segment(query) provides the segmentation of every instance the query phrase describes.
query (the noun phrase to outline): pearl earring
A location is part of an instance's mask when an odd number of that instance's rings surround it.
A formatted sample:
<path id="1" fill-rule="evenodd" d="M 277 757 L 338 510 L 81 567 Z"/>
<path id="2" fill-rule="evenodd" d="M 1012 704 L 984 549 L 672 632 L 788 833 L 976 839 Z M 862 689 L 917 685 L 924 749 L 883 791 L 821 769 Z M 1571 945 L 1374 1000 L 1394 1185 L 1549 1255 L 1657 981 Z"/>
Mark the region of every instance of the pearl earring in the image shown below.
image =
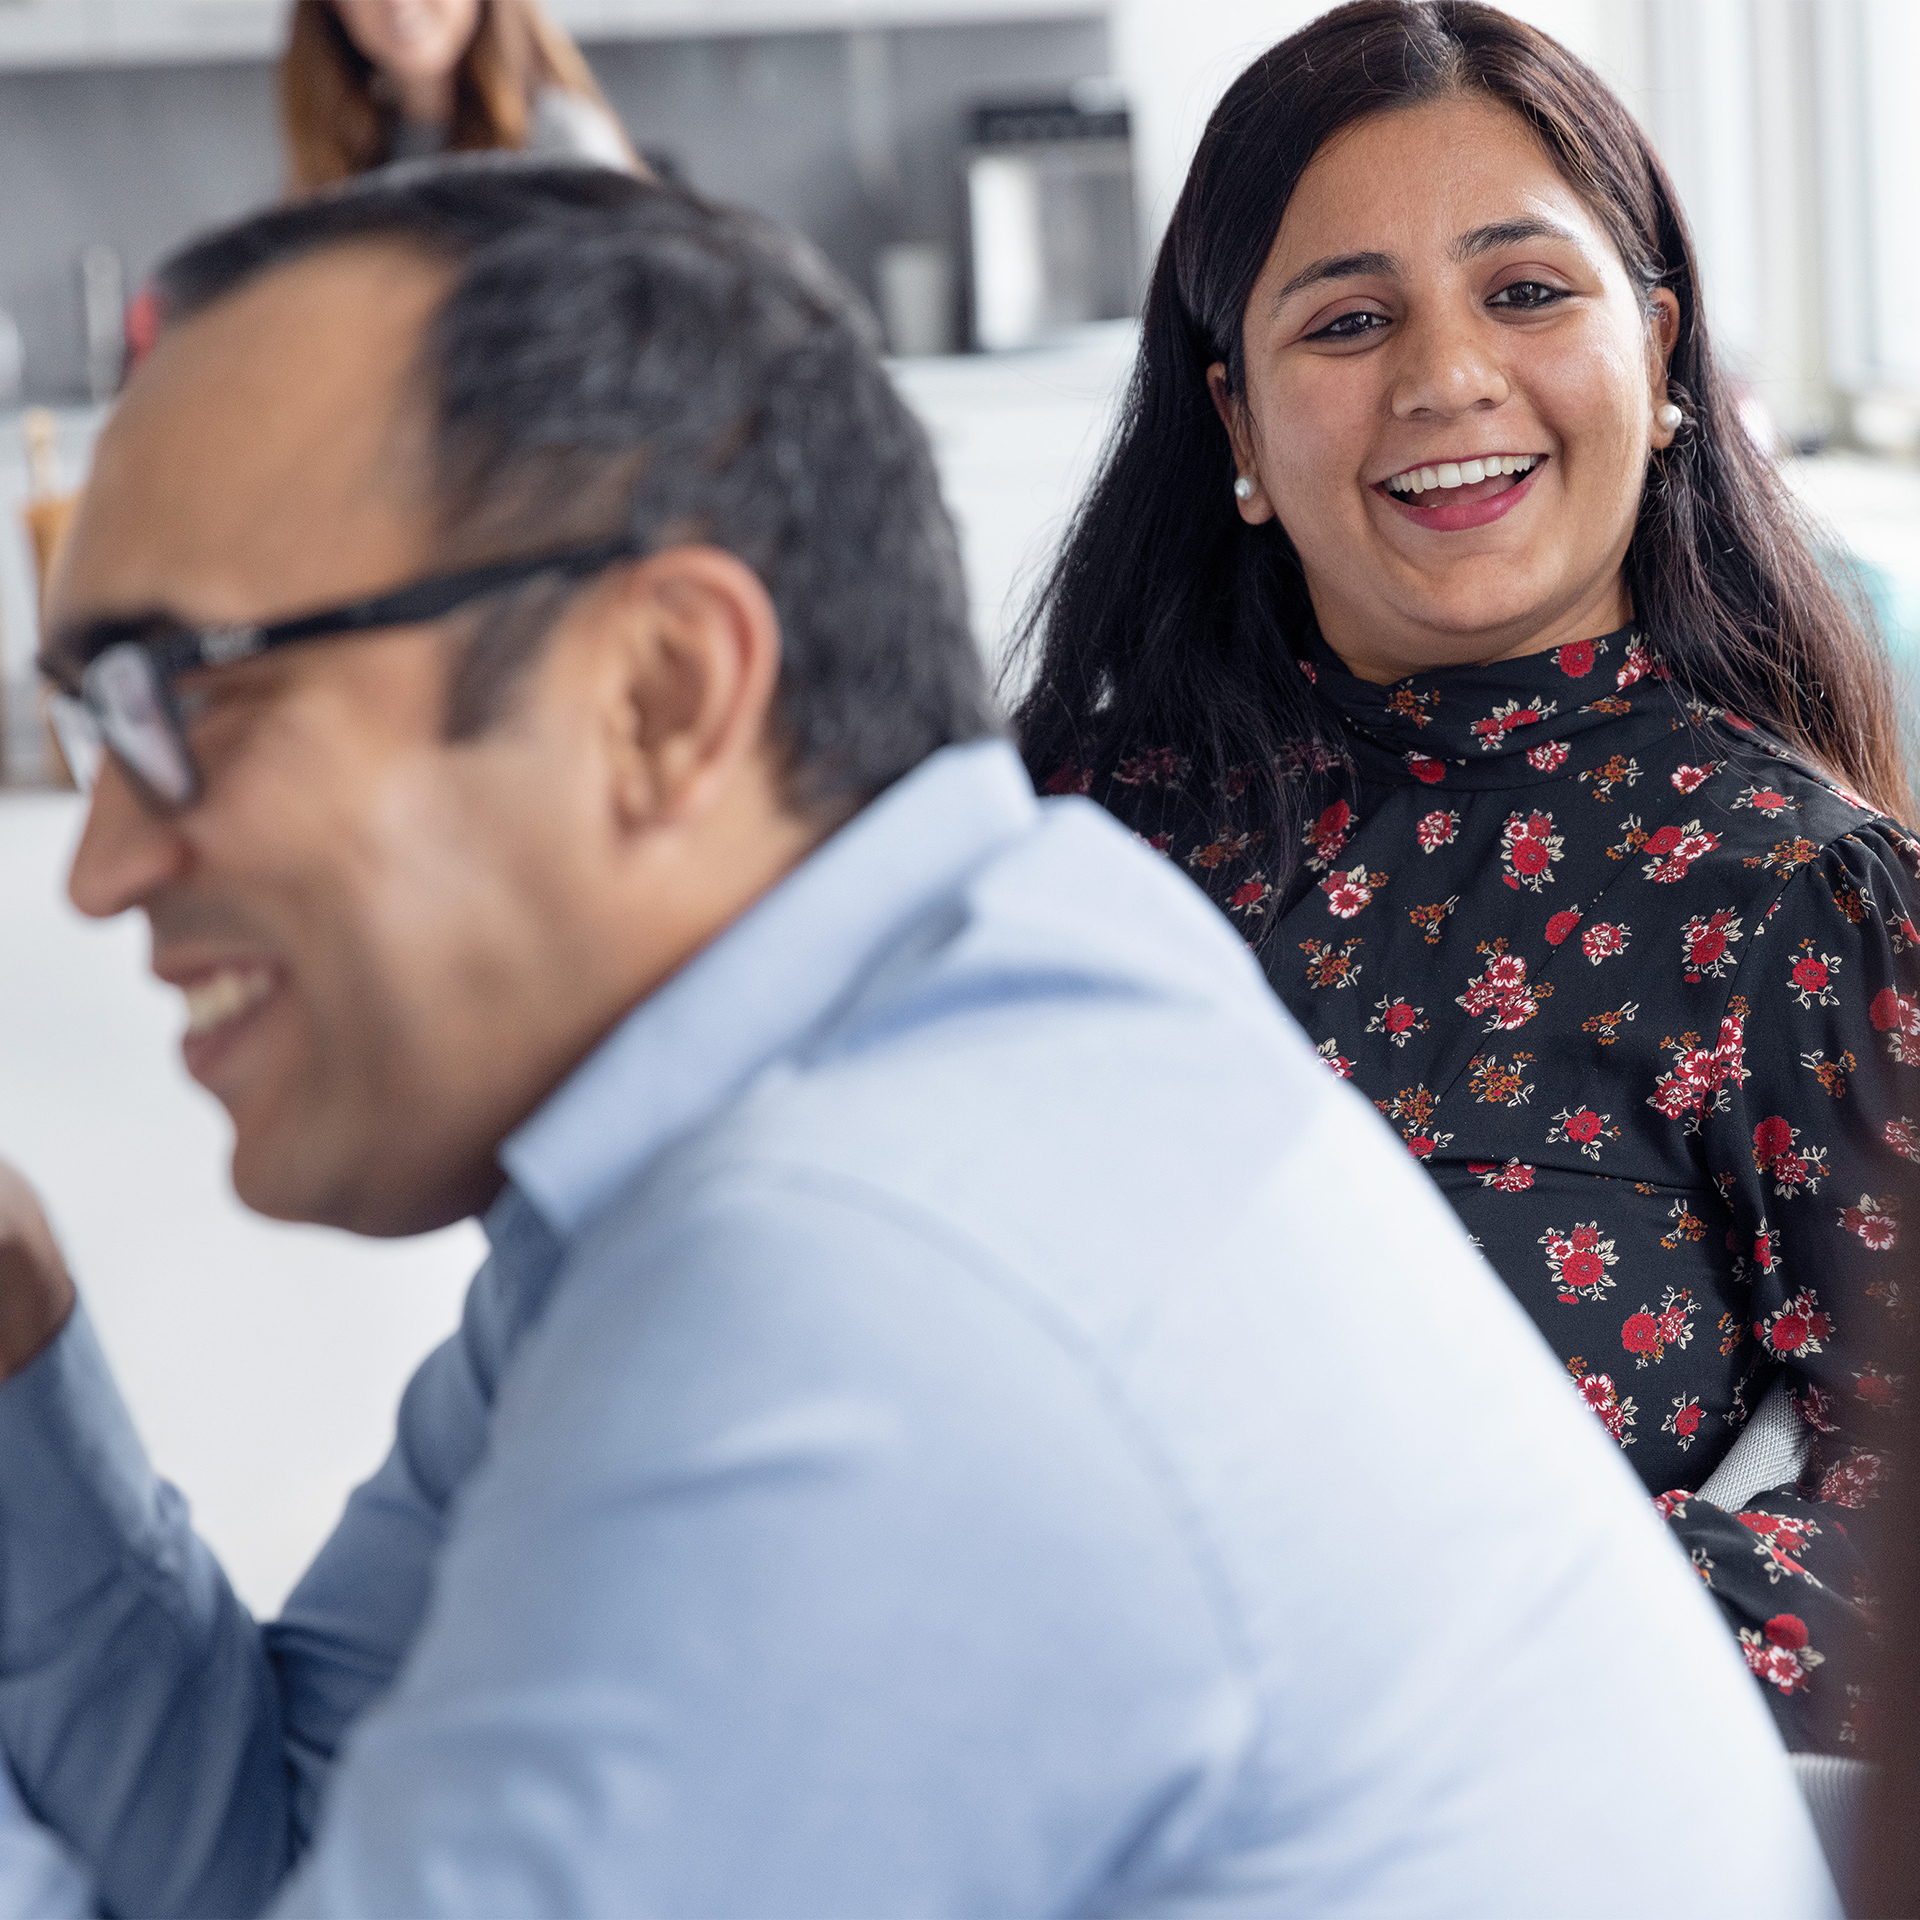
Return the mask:
<path id="1" fill-rule="evenodd" d="M 1663 430 L 1669 432 L 1675 431 L 1681 426 L 1685 417 L 1681 408 L 1669 401 L 1660 406 L 1655 413 L 1656 424 Z"/>
<path id="2" fill-rule="evenodd" d="M 1233 487 L 1234 496 L 1242 502 L 1251 498 L 1255 490 L 1255 483 L 1250 476 L 1242 474 L 1236 478 Z"/>

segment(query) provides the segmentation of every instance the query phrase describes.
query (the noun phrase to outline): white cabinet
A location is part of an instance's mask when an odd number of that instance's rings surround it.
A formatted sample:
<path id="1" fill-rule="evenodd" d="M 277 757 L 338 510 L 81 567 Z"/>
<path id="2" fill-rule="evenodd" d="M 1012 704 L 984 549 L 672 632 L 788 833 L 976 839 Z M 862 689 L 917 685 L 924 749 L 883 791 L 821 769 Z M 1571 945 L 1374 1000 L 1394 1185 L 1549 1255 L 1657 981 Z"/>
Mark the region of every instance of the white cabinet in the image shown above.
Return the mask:
<path id="1" fill-rule="evenodd" d="M 0 70 L 80 65 L 136 64 L 272 57 L 283 45 L 289 0 L 0 0 Z M 585 42 L 854 29 L 1103 15 L 1107 0 L 548 0 L 550 13 Z"/>
<path id="2" fill-rule="evenodd" d="M 24 67 L 72 64 L 87 58 L 98 37 L 97 6 L 94 0 L 0 0 L 0 67 Z"/>
<path id="3" fill-rule="evenodd" d="M 95 11 L 102 16 L 102 58 L 127 63 L 208 59 L 257 58 L 277 52 L 283 41 L 287 7 L 284 0 L 91 0 Z"/>

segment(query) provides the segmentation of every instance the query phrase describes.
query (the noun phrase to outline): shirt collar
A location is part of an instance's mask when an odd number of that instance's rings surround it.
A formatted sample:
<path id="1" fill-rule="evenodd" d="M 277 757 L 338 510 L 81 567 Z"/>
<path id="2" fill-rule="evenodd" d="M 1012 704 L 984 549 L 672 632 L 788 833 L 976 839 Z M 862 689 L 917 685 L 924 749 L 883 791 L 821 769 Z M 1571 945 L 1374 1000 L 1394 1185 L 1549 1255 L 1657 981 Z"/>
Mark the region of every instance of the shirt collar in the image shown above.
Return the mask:
<path id="1" fill-rule="evenodd" d="M 1316 633 L 1299 665 L 1341 715 L 1364 771 L 1435 783 L 1507 785 L 1556 776 L 1569 757 L 1571 740 L 1598 728 L 1617 727 L 1639 708 L 1662 730 L 1676 718 L 1667 672 L 1635 627 L 1498 662 L 1438 669 L 1382 686 L 1353 677 Z"/>
<path id="2" fill-rule="evenodd" d="M 561 1240 L 571 1239 L 647 1159 L 737 1093 L 763 1065 L 812 1031 L 893 937 L 996 849 L 1031 826 L 1039 806 L 1017 755 L 1004 740 L 984 740 L 942 750 L 870 804 L 652 995 L 635 1008 L 500 1149 L 498 1159 L 514 1185 Z"/>

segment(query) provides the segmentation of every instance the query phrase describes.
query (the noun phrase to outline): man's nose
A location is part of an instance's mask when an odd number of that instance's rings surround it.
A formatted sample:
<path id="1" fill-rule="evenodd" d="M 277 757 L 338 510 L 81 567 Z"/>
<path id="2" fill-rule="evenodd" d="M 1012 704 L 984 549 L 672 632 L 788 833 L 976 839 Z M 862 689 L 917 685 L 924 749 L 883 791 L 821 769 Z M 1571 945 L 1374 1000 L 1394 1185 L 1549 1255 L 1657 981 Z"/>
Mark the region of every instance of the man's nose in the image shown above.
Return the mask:
<path id="1" fill-rule="evenodd" d="M 1477 408 L 1499 406 L 1509 397 L 1510 387 L 1485 328 L 1467 313 L 1431 312 L 1422 318 L 1410 318 L 1400 337 L 1400 362 L 1391 397 L 1394 417 L 1409 420 L 1424 415 L 1447 417 Z"/>
<path id="2" fill-rule="evenodd" d="M 137 904 L 180 873 L 187 858 L 187 845 L 175 822 L 155 815 L 142 805 L 119 765 L 109 755 L 103 762 L 69 875 L 68 894 L 76 909 L 93 918 L 109 918 Z"/>

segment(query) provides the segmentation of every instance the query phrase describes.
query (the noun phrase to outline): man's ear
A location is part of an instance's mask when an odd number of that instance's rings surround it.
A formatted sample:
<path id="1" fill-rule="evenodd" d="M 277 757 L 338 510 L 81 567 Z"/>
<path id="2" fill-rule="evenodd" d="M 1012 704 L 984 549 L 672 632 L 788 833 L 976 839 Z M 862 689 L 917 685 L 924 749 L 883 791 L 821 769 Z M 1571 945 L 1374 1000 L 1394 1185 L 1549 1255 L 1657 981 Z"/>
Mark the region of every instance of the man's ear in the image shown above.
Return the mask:
<path id="1" fill-rule="evenodd" d="M 668 549 L 610 575 L 593 611 L 602 669 L 597 684 L 618 825 L 625 831 L 688 824 L 717 806 L 744 776 L 764 781 L 772 776 L 770 722 L 780 665 L 780 624 L 770 596 L 753 570 L 716 546 L 693 545 Z"/>
<path id="2" fill-rule="evenodd" d="M 1244 403 L 1230 392 L 1225 364 L 1217 361 L 1208 368 L 1206 378 L 1210 397 L 1231 444 L 1236 478 L 1235 502 L 1241 518 L 1249 525 L 1261 524 L 1273 518 L 1275 510 L 1263 487 Z M 1243 498 L 1236 483 L 1242 479 L 1251 483 L 1251 490 Z"/>

